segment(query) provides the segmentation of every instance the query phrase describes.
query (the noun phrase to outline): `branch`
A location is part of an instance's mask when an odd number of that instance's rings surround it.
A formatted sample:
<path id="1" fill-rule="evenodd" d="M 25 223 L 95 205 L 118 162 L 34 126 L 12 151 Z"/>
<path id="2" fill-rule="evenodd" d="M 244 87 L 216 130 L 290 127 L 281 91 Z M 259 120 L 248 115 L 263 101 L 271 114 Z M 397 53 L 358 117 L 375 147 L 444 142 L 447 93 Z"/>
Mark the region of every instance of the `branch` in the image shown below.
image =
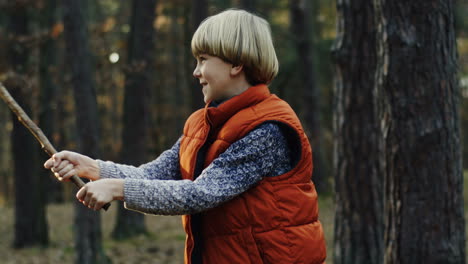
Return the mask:
<path id="1" fill-rule="evenodd" d="M 40 128 L 35 124 L 18 104 L 12 97 L 7 90 L 4 85 L 0 82 L 0 96 L 14 113 L 18 118 L 18 119 L 34 136 L 41 145 L 42 149 L 51 156 L 57 152 L 48 139 L 44 134 Z"/>
<path id="2" fill-rule="evenodd" d="M 42 131 L 29 117 L 9 93 L 3 84 L 0 81 L 0 97 L 5 102 L 18 118 L 18 119 L 34 136 L 41 145 L 42 149 L 50 156 L 58 152 L 56 150 Z M 79 188 L 83 187 L 86 184 L 76 175 L 71 176 L 71 181 Z M 107 211 L 110 204 L 106 204 L 103 208 Z"/>

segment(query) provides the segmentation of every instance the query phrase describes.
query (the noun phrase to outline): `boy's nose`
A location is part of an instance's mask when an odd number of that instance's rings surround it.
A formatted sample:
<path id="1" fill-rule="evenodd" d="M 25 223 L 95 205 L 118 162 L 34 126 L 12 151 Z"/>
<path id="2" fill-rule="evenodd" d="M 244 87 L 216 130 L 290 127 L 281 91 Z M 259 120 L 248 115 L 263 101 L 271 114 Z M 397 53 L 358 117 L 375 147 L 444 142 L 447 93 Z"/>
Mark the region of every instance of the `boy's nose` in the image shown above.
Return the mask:
<path id="1" fill-rule="evenodd" d="M 199 70 L 199 69 L 198 65 L 194 70 L 193 72 L 193 76 L 196 78 L 200 78 L 201 74 Z"/>

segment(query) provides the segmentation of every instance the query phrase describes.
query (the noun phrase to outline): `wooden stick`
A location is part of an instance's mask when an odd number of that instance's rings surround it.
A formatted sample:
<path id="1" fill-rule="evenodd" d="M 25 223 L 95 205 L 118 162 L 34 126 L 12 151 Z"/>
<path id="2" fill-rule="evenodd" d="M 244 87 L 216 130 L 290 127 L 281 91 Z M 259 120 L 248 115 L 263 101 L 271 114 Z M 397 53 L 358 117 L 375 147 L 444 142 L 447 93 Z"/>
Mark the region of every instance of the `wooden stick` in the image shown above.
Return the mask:
<path id="1" fill-rule="evenodd" d="M 0 81 L 0 96 L 5 102 L 16 116 L 21 123 L 30 131 L 41 145 L 42 149 L 50 156 L 54 155 L 57 151 L 50 142 L 43 132 L 30 118 L 21 107 L 14 99 L 7 90 L 4 85 Z M 79 188 L 83 187 L 86 184 L 76 175 L 74 175 L 69 179 Z M 110 202 L 102 207 L 107 211 L 110 205 Z"/>

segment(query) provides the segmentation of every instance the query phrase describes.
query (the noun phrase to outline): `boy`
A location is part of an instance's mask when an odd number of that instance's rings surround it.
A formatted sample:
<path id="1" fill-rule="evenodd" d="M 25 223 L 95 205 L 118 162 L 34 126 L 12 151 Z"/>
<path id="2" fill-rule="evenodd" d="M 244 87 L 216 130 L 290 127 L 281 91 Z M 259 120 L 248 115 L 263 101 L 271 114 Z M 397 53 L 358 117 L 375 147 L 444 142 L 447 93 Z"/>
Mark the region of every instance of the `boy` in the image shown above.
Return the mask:
<path id="1" fill-rule="evenodd" d="M 182 136 L 171 149 L 164 152 L 155 160 L 137 168 L 93 159 L 76 153 L 65 151 L 59 153 L 45 163 L 45 168 L 50 168 L 61 181 L 75 174 L 93 180 L 78 191 L 77 198 L 91 209 L 98 210 L 105 204 L 113 200 L 123 200 L 127 209 L 154 214 L 183 215 L 183 224 L 187 234 L 184 263 L 323 263 L 326 256 L 323 232 L 318 217 L 317 195 L 313 184 L 310 179 L 312 172 L 312 155 L 309 143 L 298 118 L 288 104 L 270 93 L 267 86 L 278 73 L 278 64 L 268 24 L 264 19 L 241 10 L 229 10 L 207 18 L 196 31 L 192 40 L 192 51 L 198 62 L 193 74 L 200 82 L 206 106 L 192 114 L 186 122 Z"/>

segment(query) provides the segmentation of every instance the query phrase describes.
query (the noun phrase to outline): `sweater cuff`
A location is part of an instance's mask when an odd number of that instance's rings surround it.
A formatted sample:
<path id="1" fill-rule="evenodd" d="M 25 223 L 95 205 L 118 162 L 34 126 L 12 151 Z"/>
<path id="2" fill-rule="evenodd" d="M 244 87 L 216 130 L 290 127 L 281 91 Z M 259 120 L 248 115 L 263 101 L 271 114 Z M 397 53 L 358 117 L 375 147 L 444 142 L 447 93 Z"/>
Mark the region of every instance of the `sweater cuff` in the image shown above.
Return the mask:
<path id="1" fill-rule="evenodd" d="M 142 206 L 137 203 L 140 202 L 146 197 L 144 192 L 140 185 L 141 180 L 131 179 L 125 179 L 124 184 L 124 205 L 126 209 L 133 210 L 141 212 L 144 211 L 144 207 L 143 209 Z"/>
<path id="2" fill-rule="evenodd" d="M 119 177 L 119 173 L 114 163 L 109 161 L 104 161 L 97 159 L 98 164 L 100 171 L 100 177 L 101 179 L 112 178 L 117 179 L 122 177 Z"/>

